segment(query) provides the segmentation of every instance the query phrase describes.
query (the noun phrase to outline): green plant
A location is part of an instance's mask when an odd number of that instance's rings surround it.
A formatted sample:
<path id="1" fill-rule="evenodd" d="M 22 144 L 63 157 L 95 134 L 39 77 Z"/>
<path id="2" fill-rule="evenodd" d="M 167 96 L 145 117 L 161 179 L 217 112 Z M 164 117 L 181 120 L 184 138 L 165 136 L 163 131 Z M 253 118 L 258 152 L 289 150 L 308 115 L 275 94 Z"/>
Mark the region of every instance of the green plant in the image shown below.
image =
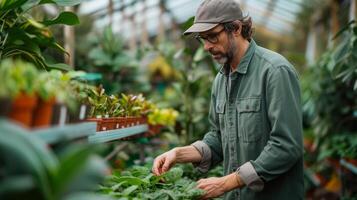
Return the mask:
<path id="1" fill-rule="evenodd" d="M 180 116 L 178 118 L 179 127 L 181 127 L 180 133 L 183 137 L 183 143 L 187 144 L 202 137 L 207 132 L 207 128 L 209 125 L 207 117 L 208 115 L 208 109 L 210 98 L 211 85 L 217 70 L 211 60 L 207 59 L 207 55 L 202 46 L 195 50 L 192 50 L 190 46 L 177 50 L 174 44 L 168 43 L 162 43 L 157 48 L 157 50 L 166 60 L 179 74 L 177 80 L 174 80 L 171 85 L 171 89 L 167 89 L 161 102 L 165 101 L 170 103 L 166 103 L 160 107 L 172 107 L 176 109 L 180 112 Z M 155 99 L 157 101 L 161 101 L 156 99 Z"/>
<path id="2" fill-rule="evenodd" d="M 179 114 L 176 110 L 172 109 L 161 109 L 155 108 L 148 116 L 148 123 L 154 125 L 175 126 L 176 120 L 179 115 Z"/>
<path id="3" fill-rule="evenodd" d="M 46 4 L 54 4 L 60 6 L 72 6 L 80 3 L 82 1 L 76 0 L 77 1 L 57 0 L 37 0 L 33 1 L 21 0 L 2 0 L 0 3 L 0 60 L 11 57 L 20 57 L 31 62 L 40 68 L 47 69 L 55 69 L 68 70 L 71 68 L 64 64 L 53 64 L 47 63 L 42 54 L 45 49 L 49 47 L 53 48 L 65 53 L 66 52 L 55 40 L 49 28 L 51 26 L 57 24 L 75 25 L 79 23 L 78 17 L 73 12 L 62 12 L 54 19 L 50 20 L 36 21 L 36 19 L 32 18 L 29 12 L 32 8 Z"/>
<path id="4" fill-rule="evenodd" d="M 104 161 L 98 157 L 94 155 L 97 148 L 95 146 L 82 143 L 81 144 L 63 145 L 58 151 L 58 156 L 48 147 L 48 145 L 29 132 L 10 123 L 6 120 L 0 120 L 0 151 L 1 163 L 0 168 L 1 172 L 0 181 L 0 199 L 58 200 L 67 200 L 74 199 L 78 200 L 97 199 L 110 199 L 93 193 L 98 188 L 98 184 L 103 181 L 108 169 Z"/>
<path id="5" fill-rule="evenodd" d="M 140 90 L 141 85 L 139 84 L 140 80 L 137 72 L 139 64 L 137 60 L 124 48 L 124 42 L 120 35 L 116 35 L 110 27 L 105 27 L 103 31 L 99 34 L 93 34 L 88 37 L 88 41 L 82 45 L 88 46 L 81 51 L 85 51 L 86 59 L 82 65 L 86 71 L 101 73 L 104 77 L 97 83 L 102 85 L 109 94 L 113 94 L 125 92 L 126 93 Z M 88 54 L 88 49 L 91 49 Z"/>
<path id="6" fill-rule="evenodd" d="M 96 88 L 94 88 L 90 90 L 89 89 L 88 100 L 91 106 L 90 116 L 93 117 L 97 117 L 99 118 L 104 117 L 107 115 L 108 115 L 107 109 L 107 105 L 108 97 L 105 93 L 105 92 L 104 88 L 100 87 Z"/>
<path id="7" fill-rule="evenodd" d="M 174 199 L 181 200 L 198 199 L 202 194 L 203 196 L 203 191 L 196 188 L 196 183 L 191 180 L 187 178 L 182 178 L 183 172 L 181 168 L 173 168 L 168 172 L 160 176 L 155 176 L 151 173 L 149 169 L 145 167 L 135 166 L 131 170 L 125 171 L 118 173 L 113 174 L 108 180 L 106 184 L 101 188 L 101 193 L 107 194 L 116 198 L 127 199 L 141 199 L 146 200 L 153 199 Z M 163 180 L 164 182 L 159 181 Z"/>
<path id="8" fill-rule="evenodd" d="M 312 119 L 308 123 L 314 126 L 314 130 L 320 140 L 327 136 L 325 135 L 336 134 L 343 132 L 351 132 L 356 133 L 357 131 L 355 124 L 357 123 L 357 118 L 355 114 L 357 109 L 357 81 L 357 27 L 355 22 L 353 21 L 344 29 L 342 29 L 335 39 L 340 39 L 340 44 L 335 48 L 327 51 L 315 65 L 306 74 L 307 80 L 304 85 L 304 92 L 303 96 L 304 100 L 304 111 L 308 111 L 308 119 Z"/>
<path id="9" fill-rule="evenodd" d="M 35 84 L 36 86 L 37 77 L 39 73 L 35 67 L 30 63 L 24 62 L 20 60 L 16 60 L 14 61 L 10 59 L 5 59 L 0 64 L 1 76 L 3 84 L 1 90 L 0 88 L 1 95 L 9 97 L 16 97 L 20 92 L 31 95 L 34 94 L 36 89 Z"/>

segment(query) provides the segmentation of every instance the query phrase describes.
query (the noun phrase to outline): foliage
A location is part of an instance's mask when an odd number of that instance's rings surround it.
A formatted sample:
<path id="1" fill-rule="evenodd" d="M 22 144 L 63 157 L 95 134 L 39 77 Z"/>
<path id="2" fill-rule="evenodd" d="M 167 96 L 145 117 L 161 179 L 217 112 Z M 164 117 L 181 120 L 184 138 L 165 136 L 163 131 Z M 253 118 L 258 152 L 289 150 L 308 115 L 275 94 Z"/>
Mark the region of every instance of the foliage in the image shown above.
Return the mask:
<path id="1" fill-rule="evenodd" d="M 108 194 L 116 198 L 125 199 L 141 199 L 145 200 L 154 199 L 166 199 L 181 200 L 198 199 L 202 194 L 203 196 L 203 191 L 195 188 L 197 184 L 191 180 L 187 178 L 182 178 L 183 171 L 179 168 L 174 168 L 160 176 L 154 176 L 148 168 L 137 166 L 128 171 L 124 171 L 120 173 L 114 174 L 108 180 L 107 184 L 101 188 L 101 193 Z"/>
<path id="2" fill-rule="evenodd" d="M 148 123 L 154 125 L 161 125 L 174 126 L 176 122 L 176 118 L 177 118 L 179 114 L 176 110 L 172 109 L 163 109 L 155 108 L 148 116 Z"/>
<path id="3" fill-rule="evenodd" d="M 173 43 L 163 43 L 158 46 L 156 50 L 165 58 L 167 63 L 171 66 L 178 72 L 177 79 L 172 82 L 171 87 L 165 91 L 171 94 L 165 94 L 161 100 L 164 101 L 169 102 L 167 106 L 175 108 L 181 113 L 178 119 L 179 123 L 178 126 L 181 127 L 180 133 L 183 137 L 185 144 L 189 143 L 197 139 L 202 137 L 204 133 L 206 133 L 208 125 L 208 118 L 207 120 L 211 87 L 209 87 L 212 83 L 217 70 L 210 59 L 206 59 L 207 55 L 201 47 L 196 50 L 191 49 L 192 46 L 187 45 L 187 47 L 178 50 Z"/>
<path id="4" fill-rule="evenodd" d="M 35 84 L 38 73 L 37 69 L 31 64 L 20 60 L 13 61 L 8 58 L 0 63 L 0 74 L 2 85 L 0 88 L 0 97 L 15 97 L 22 92 L 30 95 L 34 94 L 35 90 Z"/>
<path id="5" fill-rule="evenodd" d="M 310 68 L 307 81 L 305 82 L 304 89 L 304 111 L 308 111 L 308 118 L 313 120 L 310 122 L 315 128 L 315 133 L 321 138 L 327 135 L 340 133 L 343 132 L 357 132 L 355 124 L 357 123 L 357 118 L 356 114 L 357 106 L 357 78 L 357 28 L 354 21 L 348 28 L 342 30 L 341 34 L 338 36 L 344 36 L 340 44 L 335 48 L 327 51 L 317 63 L 316 65 Z"/>
<path id="6" fill-rule="evenodd" d="M 42 53 L 46 48 L 50 47 L 65 53 L 66 52 L 55 40 L 49 28 L 50 26 L 58 24 L 74 25 L 79 23 L 78 17 L 73 12 L 61 12 L 55 19 L 49 20 L 37 21 L 29 15 L 29 11 L 33 8 L 45 4 L 55 4 L 61 6 L 71 6 L 80 3 L 80 1 L 54 0 L 39 0 L 35 1 L 17 0 L 1 0 L 0 5 L 0 60 L 11 57 L 20 57 L 35 64 L 35 66 L 48 70 L 49 69 L 56 69 L 67 70 L 71 68 L 64 64 L 48 64 L 42 54 Z"/>
<path id="7" fill-rule="evenodd" d="M 321 152 L 319 155 L 318 160 L 321 161 L 328 157 L 331 158 L 337 158 L 335 159 L 343 158 L 347 158 L 356 159 L 357 157 L 357 139 L 356 135 L 352 134 L 342 134 L 340 135 L 335 135 L 331 137 L 331 139 L 324 143 L 321 147 Z"/>
<path id="8" fill-rule="evenodd" d="M 63 145 L 58 155 L 55 155 L 53 151 L 41 140 L 29 132 L 14 125 L 5 120 L 0 120 L 0 135 L 2 139 L 0 141 L 0 155 L 2 159 L 0 167 L 2 174 L 0 178 L 0 199 L 58 200 L 61 199 L 65 200 L 74 199 L 74 195 L 76 200 L 86 199 L 91 196 L 91 199 L 109 199 L 93 193 L 98 187 L 98 184 L 102 182 L 108 169 L 104 161 L 93 154 L 97 149 L 93 145 L 83 144 Z"/>
<path id="9" fill-rule="evenodd" d="M 100 73 L 103 75 L 103 79 L 97 84 L 102 84 L 106 91 L 110 94 L 125 92 L 132 92 L 141 88 L 138 72 L 139 63 L 124 47 L 124 42 L 120 35 L 116 35 L 110 27 L 105 27 L 102 33 L 89 35 L 85 44 L 78 44 L 87 48 L 81 48 L 77 49 L 86 52 L 78 52 L 82 55 L 88 55 L 81 61 L 82 65 L 81 68 L 87 71 Z"/>

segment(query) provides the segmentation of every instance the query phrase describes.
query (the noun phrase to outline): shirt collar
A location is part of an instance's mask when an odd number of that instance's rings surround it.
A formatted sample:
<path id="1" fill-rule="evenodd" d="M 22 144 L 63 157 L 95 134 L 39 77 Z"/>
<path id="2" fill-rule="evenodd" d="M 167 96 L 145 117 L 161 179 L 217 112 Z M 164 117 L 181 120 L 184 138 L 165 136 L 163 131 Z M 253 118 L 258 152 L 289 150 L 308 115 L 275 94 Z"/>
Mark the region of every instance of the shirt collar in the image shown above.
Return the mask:
<path id="1" fill-rule="evenodd" d="M 245 54 L 242 59 L 238 65 L 238 67 L 236 69 L 237 72 L 242 74 L 246 74 L 251 60 L 255 52 L 256 46 L 257 46 L 254 40 L 252 38 L 249 45 L 249 46 Z"/>

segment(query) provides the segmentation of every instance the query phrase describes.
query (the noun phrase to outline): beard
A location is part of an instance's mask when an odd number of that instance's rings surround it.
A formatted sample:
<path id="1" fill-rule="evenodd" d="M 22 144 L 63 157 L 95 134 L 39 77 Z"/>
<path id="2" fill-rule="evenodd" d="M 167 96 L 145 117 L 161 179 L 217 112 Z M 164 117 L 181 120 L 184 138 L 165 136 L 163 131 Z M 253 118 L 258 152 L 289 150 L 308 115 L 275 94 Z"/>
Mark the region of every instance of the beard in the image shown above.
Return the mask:
<path id="1" fill-rule="evenodd" d="M 233 42 L 229 41 L 229 45 L 226 52 L 216 51 L 213 49 L 209 51 L 212 56 L 219 64 L 224 65 L 225 73 L 229 75 L 231 63 L 233 59 L 234 55 L 235 51 L 236 53 L 237 48 L 236 44 Z"/>

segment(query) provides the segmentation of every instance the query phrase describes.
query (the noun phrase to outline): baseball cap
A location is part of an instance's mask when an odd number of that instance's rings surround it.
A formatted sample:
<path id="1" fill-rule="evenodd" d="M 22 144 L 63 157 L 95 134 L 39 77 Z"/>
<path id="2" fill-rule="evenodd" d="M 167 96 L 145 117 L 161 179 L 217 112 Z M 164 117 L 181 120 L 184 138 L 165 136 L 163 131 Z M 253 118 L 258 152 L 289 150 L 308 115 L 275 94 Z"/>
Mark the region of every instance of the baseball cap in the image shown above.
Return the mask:
<path id="1" fill-rule="evenodd" d="M 204 0 L 200 5 L 196 13 L 194 24 L 188 29 L 183 34 L 186 35 L 193 33 L 204 32 L 209 30 L 221 23 L 231 22 L 243 18 L 242 10 L 241 10 L 240 6 L 236 0 Z"/>

